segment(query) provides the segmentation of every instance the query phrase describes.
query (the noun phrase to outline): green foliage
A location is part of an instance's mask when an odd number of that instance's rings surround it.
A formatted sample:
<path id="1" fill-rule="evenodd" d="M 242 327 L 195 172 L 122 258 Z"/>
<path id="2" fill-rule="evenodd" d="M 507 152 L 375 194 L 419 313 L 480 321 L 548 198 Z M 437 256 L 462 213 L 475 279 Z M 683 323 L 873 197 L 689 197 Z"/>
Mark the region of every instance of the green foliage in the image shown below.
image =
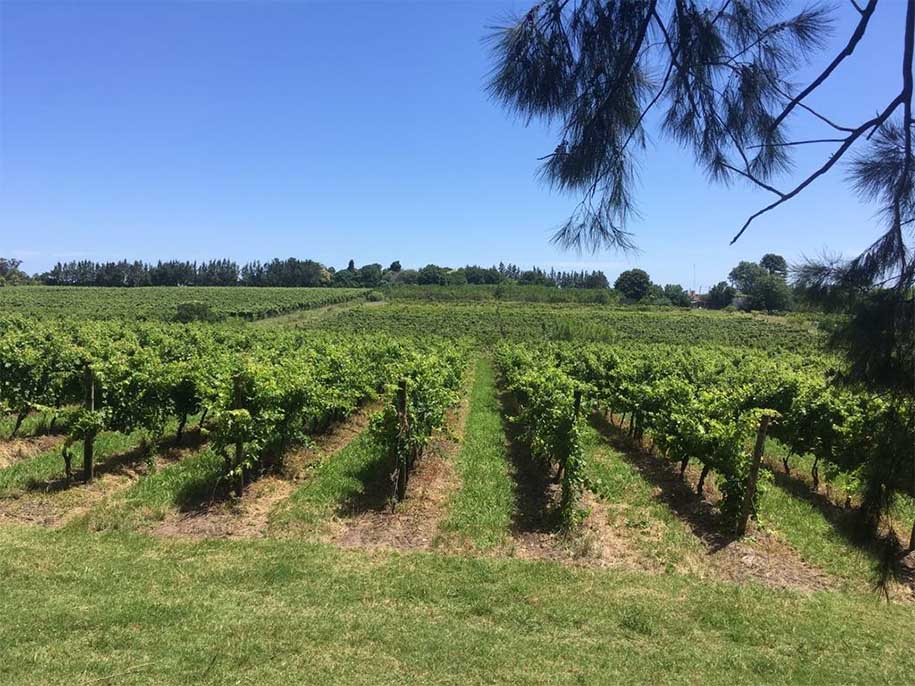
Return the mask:
<path id="1" fill-rule="evenodd" d="M 873 394 L 836 387 L 827 376 L 829 359 L 782 354 L 777 356 L 713 349 L 642 346 L 611 347 L 602 345 L 556 344 L 528 353 L 550 366 L 550 359 L 585 387 L 592 401 L 618 415 L 628 416 L 633 436 L 650 435 L 655 445 L 669 458 L 678 462 L 695 458 L 718 474 L 723 497 L 722 511 L 732 522 L 743 503 L 749 466 L 749 453 L 761 413 L 776 418 L 770 432 L 796 454 L 812 453 L 843 473 L 880 471 L 880 478 L 846 479 L 849 488 L 860 482 L 878 490 L 890 502 L 895 491 L 911 492 L 913 480 L 911 461 L 907 457 L 915 437 L 911 406 L 901 406 Z"/>
<path id="2" fill-rule="evenodd" d="M 208 303 L 197 301 L 192 302 L 178 303 L 176 310 L 175 321 L 183 323 L 198 322 L 209 322 L 218 320 L 218 315 L 213 311 L 212 306 Z"/>
<path id="3" fill-rule="evenodd" d="M 747 309 L 754 310 L 777 311 L 786 311 L 792 309 L 793 301 L 791 290 L 783 279 L 778 276 L 766 274 L 755 280 L 751 288 L 746 292 L 747 298 Z"/>
<path id="4" fill-rule="evenodd" d="M 504 386 L 512 395 L 518 408 L 518 414 L 510 419 L 522 429 L 522 437 L 532 456 L 548 467 L 554 465 L 561 479 L 562 493 L 560 516 L 566 525 L 572 525 L 578 521 L 581 514 L 578 505 L 584 485 L 584 457 L 580 440 L 579 414 L 581 397 L 579 387 L 571 377 L 554 365 L 548 363 L 546 356 L 536 355 L 523 346 L 506 346 L 498 349 L 496 357 Z"/>
<path id="5" fill-rule="evenodd" d="M 770 275 L 778 277 L 783 280 L 787 279 L 788 271 L 788 264 L 783 256 L 771 253 L 768 253 L 761 258 L 759 263 L 761 267 L 765 269 Z"/>
<path id="6" fill-rule="evenodd" d="M 618 294 L 605 288 L 559 288 L 552 286 L 525 284 L 503 283 L 496 285 L 468 285 L 432 286 L 404 285 L 399 282 L 386 290 L 391 301 L 414 302 L 418 301 L 437 302 L 489 302 L 494 301 L 599 304 L 608 304 L 619 302 Z"/>
<path id="7" fill-rule="evenodd" d="M 631 269 L 621 273 L 614 283 L 614 289 L 618 291 L 627 299 L 631 301 L 639 301 L 649 294 L 649 290 L 651 283 L 649 276 L 644 270 L 638 269 Z"/>
<path id="8" fill-rule="evenodd" d="M 663 297 L 670 302 L 671 305 L 678 307 L 688 307 L 691 305 L 691 301 L 686 291 L 678 284 L 668 284 L 663 287 Z"/>
<path id="9" fill-rule="evenodd" d="M 130 433 L 140 429 L 154 438 L 161 436 L 169 419 L 176 416 L 182 425 L 188 415 L 205 409 L 214 422 L 213 449 L 226 459 L 226 475 L 243 476 L 258 468 L 263 459 L 281 456 L 287 446 L 344 418 L 406 370 L 422 383 L 411 407 L 418 429 L 435 422 L 442 398 L 425 389 L 434 382 L 440 387 L 454 389 L 457 378 L 445 364 L 456 364 L 464 348 L 455 343 L 394 340 L 386 336 L 352 336 L 343 341 L 333 336 L 301 332 L 190 325 L 26 322 L 21 320 L 0 320 L 0 404 L 6 412 L 20 413 L 25 408 L 74 405 L 84 401 L 87 368 L 91 373 L 96 411 L 80 410 L 69 424 L 69 440 L 91 437 L 104 430 Z"/>
<path id="10" fill-rule="evenodd" d="M 53 286 L 33 286 L 28 288 L 7 288 L 0 292 L 0 311 L 4 316 L 20 315 L 32 318 L 53 319 L 65 318 L 73 319 L 173 321 L 180 304 L 192 302 L 208 305 L 214 317 L 252 320 L 354 300 L 364 295 L 365 291 L 359 289 L 254 287 L 182 287 L 108 288 Z"/>
<path id="11" fill-rule="evenodd" d="M 417 276 L 417 283 L 420 285 L 439 285 L 441 286 L 449 284 L 449 269 L 432 264 L 429 264 L 419 270 Z"/>
<path id="12" fill-rule="evenodd" d="M 0 257 L 0 287 L 5 286 L 14 286 L 26 284 L 30 282 L 29 276 L 19 269 L 23 261 L 13 258 L 6 258 Z"/>
<path id="13" fill-rule="evenodd" d="M 736 295 L 736 289 L 728 285 L 724 280 L 710 288 L 707 299 L 707 304 L 709 308 L 717 310 L 726 308 L 731 305 Z"/>
<path id="14" fill-rule="evenodd" d="M 322 319 L 303 323 L 319 331 L 353 332 L 421 336 L 431 333 L 445 337 L 471 337 L 484 344 L 493 344 L 503 340 L 536 341 L 564 340 L 599 341 L 616 344 L 637 343 L 663 343 L 690 347 L 698 345 L 720 345 L 773 351 L 818 352 L 821 348 L 821 337 L 812 332 L 805 321 L 789 321 L 774 323 L 763 318 L 687 309 L 666 310 L 627 306 L 614 307 L 567 304 L 491 302 L 469 303 L 437 303 L 392 302 L 384 307 L 357 307 L 330 313 Z"/>
<path id="15" fill-rule="evenodd" d="M 371 433 L 391 463 L 395 485 L 394 500 L 404 498 L 409 474 L 420 457 L 434 430 L 443 426 L 446 411 L 457 399 L 467 361 L 466 349 L 460 346 L 442 344 L 434 351 L 416 352 L 406 356 L 393 372 L 396 383 L 387 386 L 394 399 L 372 419 Z"/>
<path id="16" fill-rule="evenodd" d="M 768 276 L 768 272 L 762 267 L 759 264 L 747 261 L 742 261 L 728 274 L 728 279 L 735 288 L 740 292 L 746 294 L 753 289 L 756 282 Z"/>

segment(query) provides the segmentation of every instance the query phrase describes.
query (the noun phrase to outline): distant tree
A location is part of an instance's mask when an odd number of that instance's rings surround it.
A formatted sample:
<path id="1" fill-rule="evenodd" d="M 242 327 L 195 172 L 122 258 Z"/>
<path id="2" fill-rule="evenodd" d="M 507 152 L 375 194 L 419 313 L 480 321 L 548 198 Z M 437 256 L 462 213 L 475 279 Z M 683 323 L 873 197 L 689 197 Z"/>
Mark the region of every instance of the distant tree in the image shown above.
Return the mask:
<path id="1" fill-rule="evenodd" d="M 28 283 L 29 277 L 18 268 L 23 264 L 21 260 L 14 258 L 4 258 L 0 257 L 0 286 L 7 285 L 18 285 Z"/>
<path id="2" fill-rule="evenodd" d="M 459 269 L 447 270 L 446 275 L 446 284 L 452 286 L 465 285 L 469 283 L 465 269 L 461 268 Z"/>
<path id="3" fill-rule="evenodd" d="M 497 284 L 501 282 L 503 278 L 498 269 L 494 267 L 490 268 L 485 268 L 475 265 L 467 265 L 462 270 L 466 277 L 467 283 L 474 284 Z"/>
<path id="4" fill-rule="evenodd" d="M 707 304 L 710 309 L 723 309 L 732 303 L 736 295 L 736 290 L 725 281 L 721 281 L 710 289 L 707 295 Z"/>
<path id="5" fill-rule="evenodd" d="M 551 285 L 555 285 L 549 278 L 545 271 L 539 268 L 535 267 L 533 269 L 521 271 L 517 278 L 518 283 L 525 285 L 543 285 L 547 286 Z"/>
<path id="6" fill-rule="evenodd" d="M 419 270 L 417 276 L 417 283 L 423 285 L 446 285 L 448 281 L 447 269 L 433 264 L 429 264 Z"/>
<path id="7" fill-rule="evenodd" d="M 347 271 L 351 272 L 355 272 L 356 270 L 355 263 L 353 259 L 350 259 L 347 266 Z"/>
<path id="8" fill-rule="evenodd" d="M 397 280 L 397 284 L 410 285 L 416 285 L 419 281 L 419 271 L 412 269 L 404 269 L 399 274 Z"/>
<path id="9" fill-rule="evenodd" d="M 601 271 L 595 271 L 584 276 L 581 283 L 581 287 L 592 289 L 609 289 L 609 282 L 605 274 Z"/>
<path id="10" fill-rule="evenodd" d="M 740 292 L 745 294 L 750 292 L 757 281 L 768 275 L 768 272 L 758 264 L 747 261 L 741 261 L 729 274 L 728 278 L 732 285 Z"/>
<path id="11" fill-rule="evenodd" d="M 771 274 L 765 274 L 764 276 L 756 280 L 747 292 L 747 308 L 753 310 L 784 311 L 792 309 L 792 291 L 784 280 L 779 276 Z"/>
<path id="12" fill-rule="evenodd" d="M 689 307 L 691 303 L 690 297 L 680 284 L 666 284 L 663 289 L 663 296 L 673 305 L 679 307 Z"/>
<path id="13" fill-rule="evenodd" d="M 788 265 L 784 257 L 776 254 L 768 253 L 762 257 L 759 264 L 764 269 L 771 275 L 777 276 L 785 280 L 788 274 Z"/>
<path id="14" fill-rule="evenodd" d="M 367 288 L 376 288 L 382 284 L 382 268 L 380 264 L 374 263 L 366 265 L 358 269 L 356 277 L 360 286 Z"/>
<path id="15" fill-rule="evenodd" d="M 388 271 L 392 272 L 397 273 L 401 272 L 402 267 L 400 262 L 395 260 L 389 267 Z"/>
<path id="16" fill-rule="evenodd" d="M 622 294 L 627 299 L 633 301 L 638 301 L 648 295 L 651 284 L 649 276 L 644 270 L 638 269 L 631 269 L 621 273 L 614 283 L 614 288 Z"/>
<path id="17" fill-rule="evenodd" d="M 354 270 L 345 269 L 338 271 L 333 274 L 331 283 L 333 287 L 346 288 L 356 288 L 361 286 L 357 274 Z"/>

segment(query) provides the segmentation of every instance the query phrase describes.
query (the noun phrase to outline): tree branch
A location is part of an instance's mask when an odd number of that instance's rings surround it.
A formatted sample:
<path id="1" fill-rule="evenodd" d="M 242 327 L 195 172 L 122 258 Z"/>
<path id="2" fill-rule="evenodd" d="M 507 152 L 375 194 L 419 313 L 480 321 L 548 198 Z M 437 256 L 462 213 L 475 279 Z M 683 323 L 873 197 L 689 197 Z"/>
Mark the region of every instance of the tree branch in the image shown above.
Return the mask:
<path id="1" fill-rule="evenodd" d="M 861 16 L 856 27 L 844 49 L 839 53 L 820 75 L 809 84 L 806 88 L 793 98 L 777 117 L 769 128 L 770 132 L 775 130 L 791 112 L 803 100 L 827 80 L 834 70 L 840 65 L 843 60 L 852 55 L 857 45 L 865 33 L 868 23 L 877 5 L 877 0 L 869 0 L 867 5 L 864 9 L 860 10 Z"/>
<path id="2" fill-rule="evenodd" d="M 828 161 L 805 179 L 798 185 L 778 200 L 758 211 L 749 217 L 740 230 L 730 241 L 731 246 L 739 239 L 755 219 L 793 198 L 806 188 L 818 178 L 830 170 L 842 157 L 855 142 L 859 138 L 869 130 L 879 128 L 905 100 L 901 92 L 880 114 L 856 128 L 844 141 L 840 147 L 831 155 Z M 909 0 L 911 5 L 915 0 Z"/>
<path id="3" fill-rule="evenodd" d="M 748 146 L 748 149 L 756 149 L 766 147 L 780 147 L 825 143 L 840 143 L 844 141 L 844 138 L 822 138 L 818 139 L 814 139 L 794 141 L 779 143 L 772 143 L 753 145 Z"/>
<path id="4" fill-rule="evenodd" d="M 907 5 L 902 72 L 904 108 L 903 119 L 904 143 L 904 157 L 903 168 L 899 184 L 894 199 L 894 225 L 895 237 L 900 247 L 900 261 L 902 269 L 905 270 L 906 256 L 905 244 L 902 233 L 902 202 L 905 195 L 911 192 L 909 175 L 911 170 L 912 144 L 912 134 L 911 129 L 912 119 L 913 75 L 913 51 L 915 40 L 915 0 L 908 0 Z"/>
<path id="5" fill-rule="evenodd" d="M 747 171 L 742 170 L 727 163 L 723 163 L 724 167 L 746 178 L 755 184 L 768 191 L 778 196 L 783 199 L 785 198 L 785 194 L 777 189 L 763 182 Z"/>

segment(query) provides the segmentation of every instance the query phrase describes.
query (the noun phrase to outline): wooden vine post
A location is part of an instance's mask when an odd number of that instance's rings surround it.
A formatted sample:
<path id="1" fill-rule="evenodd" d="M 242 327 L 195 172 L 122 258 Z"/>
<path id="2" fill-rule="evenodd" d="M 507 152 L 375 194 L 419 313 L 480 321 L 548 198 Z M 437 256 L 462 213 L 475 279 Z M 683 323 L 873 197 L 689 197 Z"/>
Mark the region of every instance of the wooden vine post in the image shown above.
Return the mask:
<path id="1" fill-rule="evenodd" d="M 95 429 L 87 431 L 83 439 L 83 476 L 86 483 L 91 482 L 94 478 L 94 445 Z M 90 366 L 87 366 L 84 375 L 84 386 L 85 390 L 84 407 L 89 412 L 95 412 L 95 383 L 94 374 Z"/>
<path id="2" fill-rule="evenodd" d="M 764 451 L 766 436 L 771 419 L 770 415 L 763 415 L 760 420 L 748 478 L 746 491 L 737 527 L 738 536 L 745 536 L 749 518 L 752 513 L 756 495 L 759 472 Z"/>
<path id="3" fill-rule="evenodd" d="M 401 437 L 409 436 L 409 421 L 407 409 L 408 405 L 408 384 L 406 379 L 402 379 L 399 383 L 395 398 L 395 407 L 398 419 Z M 410 457 L 402 445 L 396 458 L 395 475 L 396 479 L 395 490 L 395 500 L 400 501 L 405 497 L 407 484 Z"/>
<path id="4" fill-rule="evenodd" d="M 244 446 L 240 432 L 237 431 L 234 452 L 234 462 L 233 469 L 237 470 L 234 488 L 235 493 L 237 497 L 242 497 L 244 486 L 244 472 L 242 468 L 242 464 L 244 457 Z M 234 393 L 233 404 L 233 408 L 237 410 L 243 409 L 243 394 L 242 379 L 240 374 L 236 374 L 233 379 L 233 389 Z"/>
<path id="5" fill-rule="evenodd" d="M 581 389 L 575 389 L 573 396 L 573 422 L 577 422 L 580 414 L 582 395 Z M 563 473 L 567 467 L 568 455 L 563 455 L 560 460 L 554 480 L 555 483 L 561 483 Z"/>
<path id="6" fill-rule="evenodd" d="M 70 451 L 70 447 L 66 442 L 62 449 L 62 455 L 65 465 L 65 477 L 67 488 L 72 484 L 72 454 Z"/>

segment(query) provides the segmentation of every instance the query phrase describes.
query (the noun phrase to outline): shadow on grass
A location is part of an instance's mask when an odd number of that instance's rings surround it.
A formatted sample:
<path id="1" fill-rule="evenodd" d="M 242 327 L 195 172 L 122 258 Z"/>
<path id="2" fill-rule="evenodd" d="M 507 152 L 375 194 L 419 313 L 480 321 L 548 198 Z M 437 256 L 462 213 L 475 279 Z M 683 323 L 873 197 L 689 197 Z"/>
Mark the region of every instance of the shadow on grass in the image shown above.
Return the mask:
<path id="1" fill-rule="evenodd" d="M 612 448 L 620 453 L 622 459 L 635 468 L 645 480 L 655 488 L 657 499 L 663 503 L 686 524 L 711 553 L 717 552 L 737 540 L 737 536 L 729 531 L 718 509 L 700 497 L 680 475 L 677 466 L 670 461 L 656 456 L 632 438 L 602 413 L 593 413 L 589 419 L 591 424 Z"/>
<path id="2" fill-rule="evenodd" d="M 361 490 L 353 491 L 339 503 L 336 509 L 336 515 L 343 517 L 349 517 L 371 512 L 382 512 L 390 509 L 393 486 L 392 478 L 393 466 L 390 461 L 380 450 L 376 450 L 372 458 L 358 469 L 347 476 L 364 486 Z M 409 498 L 409 482 L 406 490 Z"/>
<path id="3" fill-rule="evenodd" d="M 129 450 L 106 456 L 96 456 L 95 473 L 96 478 L 108 475 L 136 474 L 139 466 L 144 464 L 150 455 L 150 448 L 142 443 Z M 52 493 L 85 486 L 83 466 L 82 443 L 76 443 L 71 447 L 73 474 L 72 482 L 68 484 L 65 476 L 59 476 L 46 480 L 33 479 L 26 483 L 25 490 L 31 492 Z M 161 454 L 178 449 L 199 449 L 207 440 L 199 429 L 188 431 L 179 442 L 174 437 L 161 441 L 151 454 Z M 63 458 L 61 454 L 60 462 L 63 466 Z"/>
<path id="4" fill-rule="evenodd" d="M 794 499 L 808 503 L 816 509 L 836 532 L 848 543 L 866 553 L 877 563 L 884 540 L 862 532 L 856 517 L 856 511 L 838 505 L 826 494 L 814 490 L 802 477 L 788 474 L 782 471 L 770 468 L 775 484 Z"/>
<path id="5" fill-rule="evenodd" d="M 915 589 L 915 568 L 901 563 L 901 558 L 907 551 L 902 550 L 899 541 L 893 538 L 893 534 L 889 532 L 875 535 L 862 529 L 857 518 L 857 511 L 838 505 L 826 494 L 813 490 L 803 477 L 789 474 L 769 466 L 777 486 L 794 499 L 808 503 L 819 512 L 832 529 L 848 544 L 868 556 L 874 565 L 876 572 L 875 586 L 880 588 L 887 578 L 894 576 L 897 581 Z"/>
<path id="6" fill-rule="evenodd" d="M 512 529 L 515 534 L 540 532 L 545 533 L 560 531 L 562 523 L 559 511 L 555 504 L 559 486 L 553 482 L 548 471 L 540 461 L 533 458 L 521 437 L 521 429 L 509 418 L 518 411 L 514 400 L 508 392 L 502 392 L 499 396 L 502 410 L 501 414 L 504 433 L 509 443 L 509 457 L 513 466 L 513 486 L 516 505 L 512 517 Z"/>

